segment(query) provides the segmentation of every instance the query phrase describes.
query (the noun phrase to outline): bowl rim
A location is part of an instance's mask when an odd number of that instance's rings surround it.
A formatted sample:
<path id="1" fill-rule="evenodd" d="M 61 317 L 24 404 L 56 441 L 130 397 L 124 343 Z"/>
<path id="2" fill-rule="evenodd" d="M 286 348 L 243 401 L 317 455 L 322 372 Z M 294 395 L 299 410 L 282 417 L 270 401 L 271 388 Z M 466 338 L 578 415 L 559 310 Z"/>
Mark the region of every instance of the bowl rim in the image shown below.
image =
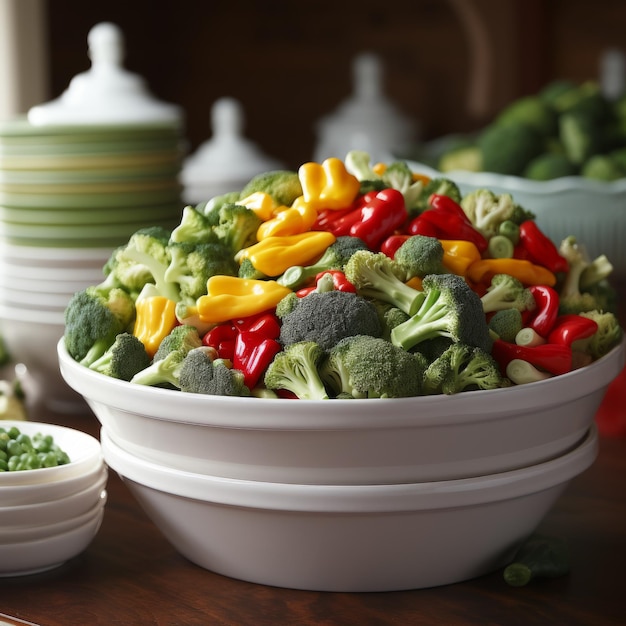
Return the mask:
<path id="1" fill-rule="evenodd" d="M 79 364 L 68 354 L 63 336 L 56 345 L 61 375 L 69 386 L 84 396 L 88 403 L 100 403 L 123 411 L 158 420 L 233 429 L 274 430 L 334 430 L 412 428 L 419 426 L 454 424 L 504 419 L 508 415 L 562 405 L 564 396 L 572 400 L 608 386 L 625 365 L 626 335 L 621 343 L 600 359 L 580 369 L 542 381 L 500 389 L 471 391 L 450 395 L 435 395 L 388 399 L 356 399 L 341 403 L 341 412 L 326 410 L 332 400 L 295 400 L 248 397 L 210 396 L 131 384 L 93 371 Z M 262 403 L 267 414 L 261 419 L 254 410 L 233 415 L 232 408 L 241 405 L 255 407 L 254 403 Z M 297 402 L 297 418 L 292 409 L 290 402 Z M 536 393 L 527 393 L 530 384 Z"/>
<path id="2" fill-rule="evenodd" d="M 580 443 L 568 452 L 545 462 L 509 471 L 469 478 L 413 483 L 349 485 L 302 484 L 267 482 L 228 478 L 179 470 L 134 456 L 112 440 L 105 427 L 101 428 L 101 439 L 106 462 L 124 480 L 128 480 L 163 493 L 218 504 L 251 508 L 311 512 L 333 512 L 340 513 L 410 511 L 455 508 L 517 498 L 564 484 L 588 468 L 596 459 L 599 447 L 597 427 L 593 424 Z"/>

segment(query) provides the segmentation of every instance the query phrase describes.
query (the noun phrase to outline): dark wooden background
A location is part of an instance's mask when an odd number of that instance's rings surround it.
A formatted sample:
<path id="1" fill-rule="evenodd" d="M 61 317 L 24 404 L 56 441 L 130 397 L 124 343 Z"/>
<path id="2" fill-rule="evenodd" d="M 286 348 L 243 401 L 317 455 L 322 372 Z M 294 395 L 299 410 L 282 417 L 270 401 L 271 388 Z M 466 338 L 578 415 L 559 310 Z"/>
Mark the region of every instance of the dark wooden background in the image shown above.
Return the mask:
<path id="1" fill-rule="evenodd" d="M 598 78 L 600 55 L 608 48 L 626 49 L 626 2 L 622 0 L 452 0 L 317 0 L 313 2 L 286 0 L 181 0 L 156 3 L 152 0 L 48 0 L 50 96 L 60 95 L 74 75 L 89 68 L 86 39 L 89 29 L 101 20 L 115 22 L 126 35 L 126 68 L 143 76 L 156 97 L 182 105 L 186 113 L 187 133 L 191 150 L 210 137 L 210 107 L 221 96 L 232 96 L 243 102 L 246 118 L 245 134 L 266 152 L 294 167 L 312 158 L 315 136 L 315 123 L 351 94 L 351 60 L 362 51 L 378 53 L 385 67 L 385 92 L 394 103 L 420 126 L 422 139 L 477 128 L 510 100 L 536 90 L 557 77 L 581 81 Z"/>

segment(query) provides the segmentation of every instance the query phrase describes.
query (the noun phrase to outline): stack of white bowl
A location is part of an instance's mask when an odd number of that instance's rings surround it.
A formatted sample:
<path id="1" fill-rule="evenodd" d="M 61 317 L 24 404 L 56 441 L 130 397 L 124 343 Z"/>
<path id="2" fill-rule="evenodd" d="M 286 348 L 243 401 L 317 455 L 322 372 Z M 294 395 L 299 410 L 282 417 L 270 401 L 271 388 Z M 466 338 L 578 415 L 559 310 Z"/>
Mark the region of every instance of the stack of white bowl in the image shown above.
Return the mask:
<path id="1" fill-rule="evenodd" d="M 106 487 L 108 472 L 98 440 L 81 431 L 45 423 L 4 420 L 0 426 L 8 431 L 12 426 L 32 437 L 38 433 L 52 436 L 55 443 L 68 454 L 70 460 L 68 464 L 38 469 L 0 472 L 0 577 L 16 576 L 35 573 L 56 567 L 84 551 L 98 532 L 103 518 L 107 498 Z"/>
<path id="2" fill-rule="evenodd" d="M 594 463 L 598 441 L 593 417 L 609 384 L 623 368 L 626 342 L 590 366 L 540 382 L 487 391 L 396 399 L 310 401 L 209 396 L 130 384 L 94 372 L 72 360 L 61 341 L 58 347 L 62 375 L 75 390 L 82 393 L 102 424 L 101 441 L 105 462 L 121 476 L 149 516 L 181 554 L 202 567 L 232 577 L 270 585 L 320 591 L 353 592 L 389 591 L 449 584 L 486 574 L 506 565 L 524 540 L 535 530 L 571 480 Z"/>
<path id="3" fill-rule="evenodd" d="M 14 360 L 25 364 L 40 388 L 40 398 L 54 410 L 68 410 L 78 405 L 79 396 L 68 389 L 59 376 L 54 346 L 64 330 L 63 311 L 74 292 L 103 281 L 103 268 L 114 248 L 125 243 L 136 230 L 149 226 L 172 228 L 179 222 L 182 209 L 182 186 L 179 179 L 183 156 L 182 120 L 178 107 L 162 104 L 146 96 L 137 77 L 127 74 L 118 64 L 119 31 L 112 25 L 103 23 L 90 31 L 92 70 L 74 78 L 61 98 L 32 108 L 26 116 L 0 124 L 0 331 Z"/>

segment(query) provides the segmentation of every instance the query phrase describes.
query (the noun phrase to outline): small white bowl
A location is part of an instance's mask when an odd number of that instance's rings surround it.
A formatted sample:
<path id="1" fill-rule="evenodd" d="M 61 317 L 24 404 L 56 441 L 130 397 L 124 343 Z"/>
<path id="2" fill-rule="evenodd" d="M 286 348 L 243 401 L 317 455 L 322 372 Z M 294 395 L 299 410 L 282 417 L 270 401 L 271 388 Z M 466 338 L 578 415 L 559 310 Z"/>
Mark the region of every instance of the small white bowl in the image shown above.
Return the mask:
<path id="1" fill-rule="evenodd" d="M 62 533 L 30 541 L 0 545 L 0 577 L 8 577 L 28 575 L 46 571 L 57 567 L 83 552 L 89 545 L 96 535 L 101 525 L 105 510 L 103 506 L 99 512 L 85 523 Z"/>
<path id="2" fill-rule="evenodd" d="M 591 466 L 597 454 L 597 433 L 593 427 L 583 442 L 566 454 L 548 462 L 509 472 L 468 479 L 413 484 L 342 486 L 282 484 L 235 480 L 184 472 L 140 459 L 118 447 L 102 428 L 101 439 L 106 462 L 122 479 L 157 527 L 182 555 L 200 566 L 223 575 L 268 585 L 318 591 L 367 592 L 412 589 L 449 584 L 483 575 L 505 565 L 558 499 L 571 479 Z"/>
<path id="3" fill-rule="evenodd" d="M 92 371 L 71 359 L 61 339 L 58 348 L 61 372 L 67 383 L 84 397 L 113 440 L 134 455 L 183 470 L 231 478 L 284 483 L 365 484 L 445 480 L 506 471 L 546 461 L 570 450 L 586 433 L 609 384 L 623 369 L 626 341 L 603 358 L 580 370 L 539 382 L 507 388 L 398 399 L 334 400 L 317 401 L 226 397 L 195 394 L 131 384 Z"/>
<path id="4" fill-rule="evenodd" d="M 20 487 L 26 485 L 36 485 L 62 482 L 68 479 L 84 475 L 94 469 L 101 467 L 103 458 L 100 443 L 96 438 L 82 431 L 58 425 L 40 422 L 24 421 L 2 420 L 0 426 L 6 430 L 15 427 L 21 432 L 32 437 L 39 433 L 52 436 L 55 443 L 69 455 L 70 462 L 66 464 L 57 466 L 30 470 L 0 472 L 0 487 Z M 6 504 L 2 499 L 2 504 Z"/>
<path id="5" fill-rule="evenodd" d="M 108 474 L 108 469 L 103 459 L 100 463 L 82 473 L 60 481 L 44 483 L 4 486 L 0 485 L 0 501 L 3 506 L 21 506 L 39 502 L 48 502 L 65 498 L 107 478 Z"/>
<path id="6" fill-rule="evenodd" d="M 100 489 L 97 500 L 88 510 L 76 515 L 68 515 L 63 519 L 53 522 L 41 523 L 37 525 L 10 527 L 6 527 L 0 526 L 0 546 L 11 544 L 37 540 L 67 532 L 90 522 L 95 518 L 101 516 L 102 512 L 107 500 L 107 493 L 105 489 Z"/>
<path id="7" fill-rule="evenodd" d="M 11 529 L 24 529 L 32 527 L 57 523 L 86 513 L 99 503 L 107 482 L 108 473 L 101 473 L 96 476 L 97 480 L 86 488 L 58 499 L 13 506 L 2 504 L 0 508 L 0 534 Z"/>

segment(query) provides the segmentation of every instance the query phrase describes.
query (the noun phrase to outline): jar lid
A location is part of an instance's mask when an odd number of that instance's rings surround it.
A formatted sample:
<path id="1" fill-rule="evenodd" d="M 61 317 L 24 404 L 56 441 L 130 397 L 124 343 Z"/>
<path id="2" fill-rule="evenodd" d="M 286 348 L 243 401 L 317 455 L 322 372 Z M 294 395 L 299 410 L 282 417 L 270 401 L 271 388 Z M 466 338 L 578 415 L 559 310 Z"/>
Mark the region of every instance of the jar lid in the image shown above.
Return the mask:
<path id="1" fill-rule="evenodd" d="M 317 125 L 318 140 L 314 157 L 318 162 L 330 157 L 344 158 L 349 150 L 360 150 L 370 153 L 373 162 L 389 160 L 393 154 L 412 142 L 416 129 L 414 121 L 403 115 L 395 105 L 383 93 L 383 69 L 381 59 L 373 53 L 362 53 L 355 58 L 352 65 L 353 93 L 345 102 L 341 103 L 335 112 L 321 119 Z"/>
<path id="2" fill-rule="evenodd" d="M 185 160 L 182 173 L 183 183 L 187 185 L 210 183 L 244 183 L 257 174 L 282 167 L 281 163 L 263 153 L 256 144 L 243 136 L 244 116 L 243 107 L 237 99 L 227 97 L 216 100 L 211 109 L 211 123 L 213 134 L 211 138 L 200 145 L 196 151 Z"/>
<path id="3" fill-rule="evenodd" d="M 96 25 L 88 32 L 88 54 L 91 60 L 91 68 L 75 76 L 61 96 L 49 102 L 32 107 L 28 112 L 28 121 L 35 126 L 51 125 L 102 124 L 146 124 L 158 122 L 168 122 L 181 123 L 183 111 L 177 106 L 159 101 L 150 93 L 143 78 L 124 69 L 122 63 L 124 55 L 124 42 L 122 32 L 115 24 L 104 22 Z"/>

